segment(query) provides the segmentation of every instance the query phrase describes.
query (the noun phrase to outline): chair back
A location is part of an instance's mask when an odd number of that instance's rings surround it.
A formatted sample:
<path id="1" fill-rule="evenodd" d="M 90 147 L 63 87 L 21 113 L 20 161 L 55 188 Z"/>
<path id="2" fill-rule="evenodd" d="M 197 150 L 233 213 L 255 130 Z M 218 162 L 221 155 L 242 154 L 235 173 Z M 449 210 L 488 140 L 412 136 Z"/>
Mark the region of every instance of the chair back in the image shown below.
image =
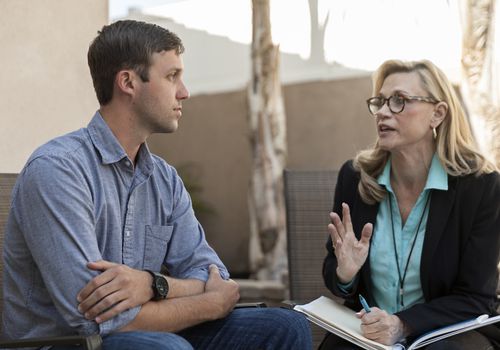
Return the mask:
<path id="1" fill-rule="evenodd" d="M 287 233 L 290 299 L 298 303 L 305 303 L 313 300 L 323 295 L 333 298 L 332 294 L 324 285 L 322 274 L 322 266 L 326 251 L 325 245 L 328 235 L 327 226 L 330 222 L 329 213 L 332 209 L 335 186 L 338 172 L 331 170 L 312 171 L 308 170 L 291 170 L 287 169 L 284 173 L 284 183 L 287 220 Z M 316 349 L 323 337 L 326 331 L 312 324 L 313 341 Z"/>
<path id="2" fill-rule="evenodd" d="M 11 193 L 18 175 L 18 174 L 4 174 L 0 174 L 0 251 L 3 256 L 3 247 L 4 235 L 11 202 Z M 3 304 L 3 290 L 2 286 L 3 272 L 3 257 L 0 257 L 0 320 L 1 320 Z"/>
<path id="3" fill-rule="evenodd" d="M 290 299 L 301 302 L 308 302 L 322 295 L 327 295 L 331 294 L 324 285 L 322 274 L 322 265 L 326 252 L 325 245 L 328 235 L 327 226 L 330 222 L 329 214 L 333 206 L 333 198 L 337 175 L 337 171 L 329 170 L 314 171 L 308 170 L 287 170 L 284 173 L 285 200 L 287 219 L 287 234 L 290 287 Z"/>

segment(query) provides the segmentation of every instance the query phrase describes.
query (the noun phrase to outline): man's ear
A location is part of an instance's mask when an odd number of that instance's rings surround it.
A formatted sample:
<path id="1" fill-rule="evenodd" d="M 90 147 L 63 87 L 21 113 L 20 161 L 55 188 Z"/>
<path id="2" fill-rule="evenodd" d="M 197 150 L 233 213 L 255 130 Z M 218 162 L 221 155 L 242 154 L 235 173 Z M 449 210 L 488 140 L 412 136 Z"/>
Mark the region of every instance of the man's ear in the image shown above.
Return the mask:
<path id="1" fill-rule="evenodd" d="M 130 96 L 134 94 L 134 89 L 136 84 L 135 80 L 136 76 L 133 71 L 129 70 L 120 70 L 116 75 L 115 80 L 115 84 L 118 91 L 122 94 L 128 95 Z"/>
<path id="2" fill-rule="evenodd" d="M 435 128 L 439 126 L 445 118 L 447 116 L 448 110 L 448 106 L 446 102 L 442 101 L 435 105 L 435 106 L 431 122 L 431 127 Z"/>

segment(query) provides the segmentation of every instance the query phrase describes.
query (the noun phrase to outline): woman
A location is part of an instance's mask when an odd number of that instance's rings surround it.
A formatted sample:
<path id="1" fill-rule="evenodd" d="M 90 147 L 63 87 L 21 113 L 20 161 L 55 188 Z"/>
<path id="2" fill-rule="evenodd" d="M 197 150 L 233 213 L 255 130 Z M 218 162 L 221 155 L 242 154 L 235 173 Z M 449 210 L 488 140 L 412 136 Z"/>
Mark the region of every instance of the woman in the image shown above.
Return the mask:
<path id="1" fill-rule="evenodd" d="M 429 330 L 476 317 L 481 314 L 496 314 L 497 265 L 500 251 L 500 177 L 495 166 L 476 150 L 470 128 L 455 92 L 443 73 L 429 61 L 405 62 L 392 60 L 384 62 L 374 75 L 374 97 L 367 100 L 368 107 L 376 122 L 378 138 L 374 148 L 359 153 L 354 160 L 345 163 L 339 173 L 327 245 L 328 254 L 324 261 L 323 275 L 326 286 L 336 295 L 345 298 L 346 305 L 358 311 L 362 309 L 358 297 L 361 293 L 372 307 L 370 312 L 360 311 L 361 331 L 368 338 L 388 345 L 396 343 L 405 338 L 409 340 Z M 493 349 L 496 326 L 490 326 L 431 344 L 425 349 Z M 321 345 L 323 349 L 356 349 L 353 345 L 329 334 Z"/>

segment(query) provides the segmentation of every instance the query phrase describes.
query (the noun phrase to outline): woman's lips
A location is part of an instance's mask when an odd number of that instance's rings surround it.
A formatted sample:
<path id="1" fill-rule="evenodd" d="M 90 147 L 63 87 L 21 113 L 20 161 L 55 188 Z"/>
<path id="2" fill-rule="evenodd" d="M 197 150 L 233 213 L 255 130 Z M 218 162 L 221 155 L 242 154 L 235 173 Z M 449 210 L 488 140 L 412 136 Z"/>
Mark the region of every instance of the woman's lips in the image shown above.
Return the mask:
<path id="1" fill-rule="evenodd" d="M 379 133 L 386 133 L 390 132 L 395 131 L 395 129 L 389 126 L 385 125 L 379 125 L 378 128 Z"/>

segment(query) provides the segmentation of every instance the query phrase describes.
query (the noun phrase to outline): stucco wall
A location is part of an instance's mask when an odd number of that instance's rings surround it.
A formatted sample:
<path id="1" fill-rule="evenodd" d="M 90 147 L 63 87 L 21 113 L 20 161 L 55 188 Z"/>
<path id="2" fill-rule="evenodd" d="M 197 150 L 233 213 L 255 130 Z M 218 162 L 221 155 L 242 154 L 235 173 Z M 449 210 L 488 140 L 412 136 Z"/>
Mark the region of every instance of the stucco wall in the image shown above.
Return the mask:
<path id="1" fill-rule="evenodd" d="M 89 44 L 98 31 L 108 20 L 108 0 L 36 0 L 0 0 L 0 41 L 1 45 L 0 64 L 2 68 L 0 83 L 0 173 L 19 172 L 29 156 L 36 147 L 56 136 L 86 125 L 94 112 L 98 107 L 86 61 L 86 55 Z"/>
<path id="2" fill-rule="evenodd" d="M 202 189 L 201 197 L 215 208 L 216 215 L 201 217 L 208 239 L 232 272 L 241 273 L 248 270 L 248 241 L 249 231 L 247 197 L 250 169 L 250 151 L 248 137 L 246 91 L 196 96 L 185 101 L 179 131 L 169 135 L 153 135 L 149 141 L 150 148 L 175 166 L 192 163 Z M 359 150 L 369 146 L 375 139 L 374 121 L 367 111 L 365 100 L 372 93 L 369 76 L 359 78 L 286 85 L 284 91 L 287 120 L 289 156 L 288 167 L 298 169 L 335 169 Z"/>

